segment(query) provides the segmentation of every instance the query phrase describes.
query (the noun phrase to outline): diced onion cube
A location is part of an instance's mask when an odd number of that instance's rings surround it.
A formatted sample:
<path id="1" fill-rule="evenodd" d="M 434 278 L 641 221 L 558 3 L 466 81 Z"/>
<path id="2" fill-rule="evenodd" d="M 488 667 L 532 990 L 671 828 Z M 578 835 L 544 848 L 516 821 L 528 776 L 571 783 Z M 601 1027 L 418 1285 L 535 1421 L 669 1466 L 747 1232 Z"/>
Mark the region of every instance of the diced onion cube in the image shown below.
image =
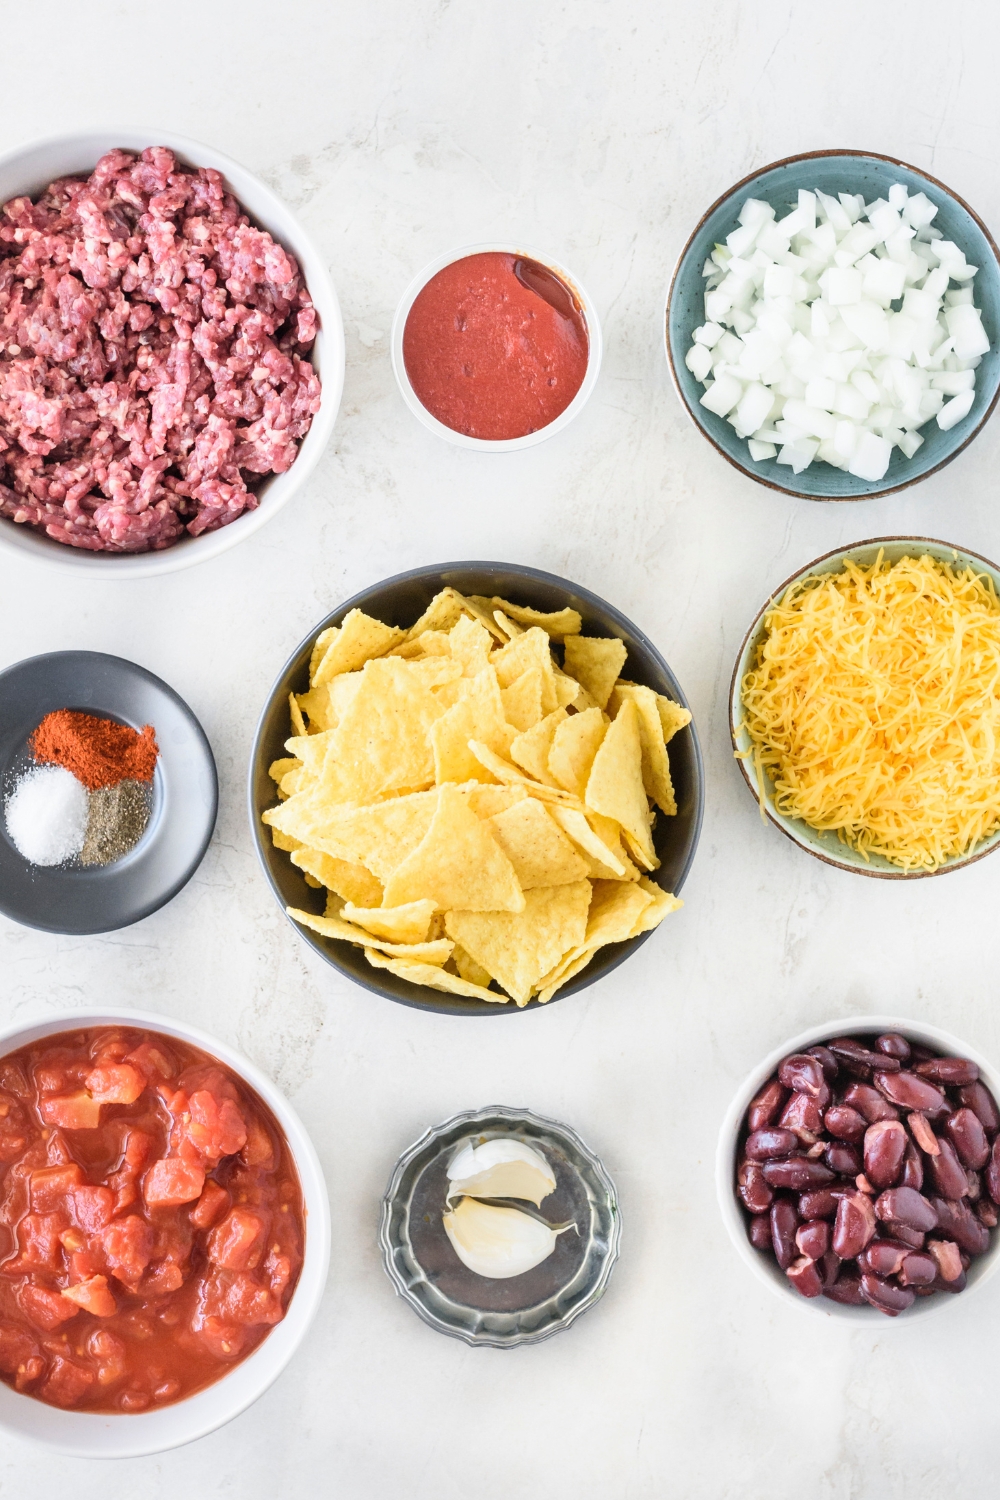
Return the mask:
<path id="1" fill-rule="evenodd" d="M 969 413 L 973 404 L 975 395 L 974 391 L 970 390 L 961 393 L 945 404 L 938 413 L 936 418 L 938 426 L 944 431 L 950 430 Z"/>

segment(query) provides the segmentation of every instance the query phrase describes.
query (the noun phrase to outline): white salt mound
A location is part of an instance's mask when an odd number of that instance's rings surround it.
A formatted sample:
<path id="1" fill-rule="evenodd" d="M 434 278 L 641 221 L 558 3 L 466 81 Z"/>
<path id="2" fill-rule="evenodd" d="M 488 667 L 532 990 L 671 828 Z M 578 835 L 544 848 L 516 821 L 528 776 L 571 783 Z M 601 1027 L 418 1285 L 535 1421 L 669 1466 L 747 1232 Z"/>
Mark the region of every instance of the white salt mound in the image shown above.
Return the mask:
<path id="1" fill-rule="evenodd" d="M 17 784 L 7 800 L 5 808 L 6 829 L 11 841 L 26 860 L 39 866 L 55 866 L 79 854 L 83 845 L 88 821 L 89 795 L 83 784 L 64 767 L 46 766 L 30 770 Z"/>

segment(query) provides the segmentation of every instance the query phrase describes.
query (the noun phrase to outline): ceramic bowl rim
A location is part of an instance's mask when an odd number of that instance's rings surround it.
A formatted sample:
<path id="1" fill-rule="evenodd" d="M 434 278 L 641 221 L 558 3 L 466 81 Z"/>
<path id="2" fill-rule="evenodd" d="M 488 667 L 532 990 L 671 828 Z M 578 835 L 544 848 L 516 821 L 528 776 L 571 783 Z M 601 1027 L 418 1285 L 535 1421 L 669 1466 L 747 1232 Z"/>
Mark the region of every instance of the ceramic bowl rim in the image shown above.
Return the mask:
<path id="1" fill-rule="evenodd" d="M 685 413 L 698 431 L 733 468 L 758 484 L 787 496 L 822 503 L 858 503 L 897 493 L 929 478 L 957 458 L 982 431 L 1000 401 L 1000 383 L 978 421 L 959 444 L 930 469 L 895 483 L 857 494 L 843 495 L 822 495 L 778 484 L 756 470 L 748 455 L 746 465 L 729 454 L 695 417 L 678 375 L 670 335 L 670 311 L 678 276 L 694 241 L 712 215 L 736 194 L 769 172 L 803 162 L 840 157 L 865 158 L 900 167 L 923 179 L 965 211 L 980 229 L 992 252 L 997 274 L 1000 279 L 1000 251 L 990 231 L 978 213 L 956 192 L 930 173 L 895 156 L 866 150 L 843 148 L 830 148 L 800 153 L 772 161 L 746 175 L 721 194 L 702 215 L 687 238 L 676 260 L 667 289 L 663 319 L 664 346 L 672 384 Z"/>
<path id="2" fill-rule="evenodd" d="M 321 405 L 290 469 L 279 475 L 263 476 L 268 487 L 256 509 L 245 512 L 229 525 L 194 537 L 183 537 L 173 546 L 153 552 L 117 554 L 92 552 L 56 542 L 34 529 L 0 516 L 0 552 L 82 576 L 133 579 L 165 575 L 213 559 L 258 531 L 300 492 L 314 472 L 329 443 L 342 400 L 345 374 L 346 346 L 340 303 L 324 257 L 289 205 L 258 174 L 218 148 L 176 131 L 152 129 L 140 124 L 120 128 L 99 125 L 36 137 L 0 153 L 0 172 L 42 152 L 60 148 L 67 153 L 89 140 L 113 141 L 130 151 L 160 144 L 179 154 L 187 164 L 207 166 L 221 172 L 236 197 L 243 203 L 240 178 L 265 202 L 271 224 L 285 222 L 280 228 L 269 227 L 257 211 L 247 209 L 251 217 L 294 253 L 319 316 L 322 341 Z M 273 498 L 273 481 L 286 479 L 290 482 Z"/>
<path id="3" fill-rule="evenodd" d="M 580 412 L 590 398 L 598 381 L 603 353 L 602 331 L 595 304 L 580 280 L 558 261 L 518 241 L 489 241 L 465 245 L 439 255 L 426 264 L 408 285 L 397 306 L 390 335 L 390 357 L 397 385 L 407 407 L 427 429 L 457 447 L 492 454 L 521 451 L 541 443 L 566 427 Z M 473 437 L 452 429 L 431 414 L 419 399 L 406 372 L 402 349 L 406 321 L 416 298 L 430 280 L 445 267 L 479 253 L 507 253 L 533 260 L 552 271 L 577 297 L 585 318 L 589 343 L 587 364 L 583 381 L 569 405 L 545 427 L 512 439 L 492 440 Z"/>
<path id="4" fill-rule="evenodd" d="M 977 1064 L 989 1090 L 1000 1098 L 1000 1074 L 978 1050 L 968 1047 L 952 1034 L 927 1022 L 878 1014 L 834 1019 L 810 1026 L 773 1050 L 746 1075 L 734 1094 L 721 1123 L 715 1161 L 716 1195 L 722 1218 L 736 1252 L 760 1282 L 766 1284 L 774 1294 L 809 1313 L 833 1316 L 852 1322 L 858 1330 L 864 1323 L 881 1331 L 886 1323 L 905 1325 L 964 1299 L 990 1279 L 1000 1262 L 1000 1231 L 993 1233 L 988 1251 L 973 1261 L 966 1290 L 958 1296 L 941 1294 L 916 1300 L 900 1317 L 892 1318 L 877 1314 L 875 1309 L 839 1304 L 826 1297 L 805 1298 L 796 1292 L 773 1260 L 751 1245 L 746 1232 L 746 1220 L 736 1194 L 736 1153 L 739 1133 L 750 1102 L 784 1057 L 834 1037 L 867 1032 L 874 1034 L 895 1031 L 918 1043 L 928 1044 L 954 1056 L 968 1058 Z"/>
<path id="5" fill-rule="evenodd" d="M 351 608 L 373 607 L 376 596 L 398 584 L 451 574 L 503 570 L 530 580 L 537 579 L 594 604 L 603 613 L 620 620 L 676 690 L 679 704 L 690 711 L 689 703 L 672 669 L 643 629 L 593 591 L 560 576 L 526 565 L 501 561 L 463 560 L 420 566 L 378 581 L 337 605 L 303 637 L 276 674 L 268 690 L 254 732 L 247 770 L 247 809 L 254 849 L 261 869 L 282 914 L 298 937 L 343 977 L 376 995 L 427 1013 L 469 1016 L 492 1016 L 529 1013 L 543 1008 L 535 998 L 525 1006 L 471 1001 L 459 1011 L 437 999 L 437 992 L 410 986 L 417 993 L 413 996 L 396 994 L 383 987 L 377 969 L 369 976 L 356 973 L 315 942 L 311 933 L 290 919 L 264 853 L 263 828 L 256 813 L 254 779 L 261 758 L 266 722 L 282 680 L 324 627 L 343 617 Z M 695 858 L 703 826 L 705 802 L 705 770 L 694 714 L 687 728 L 691 733 L 695 806 L 688 852 L 675 885 L 674 895 L 684 886 Z M 610 965 L 588 978 L 589 966 L 554 995 L 548 1006 L 581 992 L 621 966 L 657 929 L 628 940 Z"/>
<path id="6" fill-rule="evenodd" d="M 781 598 L 790 585 L 807 576 L 831 558 L 844 557 L 856 552 L 885 544 L 930 545 L 980 562 L 1000 582 L 1000 567 L 979 553 L 935 538 L 914 536 L 886 536 L 866 539 L 830 550 L 795 572 L 774 589 L 755 614 L 738 648 L 730 681 L 728 711 L 730 737 L 734 752 L 739 751 L 737 717 L 738 695 L 742 677 L 741 666 L 762 619 L 775 600 Z M 834 857 L 800 840 L 788 825 L 788 820 L 774 809 L 772 799 L 764 795 L 764 809 L 767 820 L 798 848 L 838 870 L 875 879 L 909 881 L 948 874 L 966 868 L 993 853 L 1000 845 L 1000 838 L 977 852 L 973 850 L 932 870 L 903 871 L 869 867 Z M 760 797 L 742 758 L 734 755 L 741 775 L 756 805 L 760 808 Z"/>
<path id="7" fill-rule="evenodd" d="M 0 1429 L 60 1453 L 84 1458 L 138 1458 L 184 1446 L 229 1423 L 259 1399 L 284 1371 L 312 1327 L 325 1291 L 331 1249 L 331 1221 L 329 1200 L 319 1156 L 296 1110 L 264 1071 L 227 1042 L 179 1018 L 155 1012 L 115 1006 L 86 1005 L 77 1009 L 36 1010 L 0 1026 L 0 1057 L 45 1036 L 104 1025 L 124 1025 L 162 1032 L 202 1049 L 239 1075 L 269 1106 L 283 1130 L 298 1175 L 306 1211 L 306 1241 L 302 1270 L 284 1318 L 249 1356 L 214 1383 L 176 1403 L 153 1412 L 136 1414 L 74 1412 L 50 1406 L 25 1395 L 22 1400 L 50 1415 L 52 1426 L 66 1429 L 66 1437 L 29 1431 L 11 1420 L 0 1407 Z M 220 1398 L 228 1382 L 254 1364 L 256 1379 L 240 1381 L 250 1387 L 227 1401 Z M 170 1428 L 172 1417 L 187 1410 L 192 1414 L 187 1427 L 177 1436 L 157 1436 L 157 1428 Z M 109 1432 L 109 1442 L 82 1441 L 82 1434 L 102 1423 Z M 286 1326 L 293 1330 L 284 1349 L 272 1336 Z M 194 1417 L 196 1405 L 220 1408 L 216 1413 Z"/>

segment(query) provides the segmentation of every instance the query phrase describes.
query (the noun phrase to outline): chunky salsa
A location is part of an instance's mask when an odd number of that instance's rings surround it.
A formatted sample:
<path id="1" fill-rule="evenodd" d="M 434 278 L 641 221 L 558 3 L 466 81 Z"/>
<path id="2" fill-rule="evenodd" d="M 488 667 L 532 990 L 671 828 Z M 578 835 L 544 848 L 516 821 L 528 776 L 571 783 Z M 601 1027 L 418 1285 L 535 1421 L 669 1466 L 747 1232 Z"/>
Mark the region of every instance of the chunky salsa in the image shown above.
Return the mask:
<path id="1" fill-rule="evenodd" d="M 52 1035 L 0 1058 L 0 1377 L 13 1388 L 56 1406 L 88 1411 L 136 1413 L 177 1401 L 217 1380 L 255 1348 L 285 1313 L 302 1266 L 305 1225 L 301 1190 L 288 1146 L 271 1111 L 243 1080 L 199 1049 L 157 1033 L 128 1027 L 101 1027 Z"/>

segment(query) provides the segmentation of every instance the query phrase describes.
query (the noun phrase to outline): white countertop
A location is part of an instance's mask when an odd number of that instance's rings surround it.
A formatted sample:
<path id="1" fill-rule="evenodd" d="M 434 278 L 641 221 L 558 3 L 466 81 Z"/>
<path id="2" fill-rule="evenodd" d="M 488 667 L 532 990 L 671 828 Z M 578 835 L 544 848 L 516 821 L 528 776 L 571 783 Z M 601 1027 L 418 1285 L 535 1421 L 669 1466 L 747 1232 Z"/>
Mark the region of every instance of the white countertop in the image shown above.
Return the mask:
<path id="1" fill-rule="evenodd" d="M 806 856 L 761 820 L 732 759 L 724 708 L 735 651 L 766 591 L 822 551 L 893 532 L 942 537 L 996 558 L 1000 419 L 951 466 L 910 492 L 863 504 L 815 505 L 758 487 L 725 464 L 686 419 L 668 381 L 660 333 L 664 287 L 688 231 L 717 194 L 758 165 L 806 149 L 841 145 L 895 154 L 940 177 L 1000 229 L 996 88 L 1000 12 L 987 0 L 951 12 L 925 0 L 899 5 L 577 0 L 574 6 L 495 0 L 175 1 L 171 6 L 52 2 L 4 10 L 0 149 L 65 129 L 150 122 L 212 143 L 263 176 L 294 207 L 328 258 L 348 331 L 346 392 L 333 442 L 304 494 L 261 531 L 212 564 L 148 582 L 85 582 L 0 556 L 0 666 L 40 652 L 79 646 L 127 655 L 167 680 L 199 715 L 216 753 L 222 786 L 218 829 L 201 869 L 172 904 L 133 928 L 96 938 L 57 938 L 0 921 L 0 1019 L 100 1001 L 160 1010 L 202 1024 L 268 1069 L 301 1113 L 327 1169 L 335 1230 L 328 1294 L 312 1336 L 269 1394 L 233 1424 L 183 1451 L 116 1464 L 60 1459 L 5 1437 L 0 1452 L 0 1498 L 193 1497 L 484 1500 L 709 1497 L 844 1500 L 983 1500 L 996 1492 L 994 1339 L 1000 1279 L 931 1318 L 850 1329 L 774 1297 L 736 1259 L 715 1206 L 712 1161 L 719 1120 L 742 1076 L 771 1048 L 812 1022 L 876 1011 L 929 1019 L 1000 1059 L 995 957 L 1000 857 L 944 878 L 904 884 L 860 880 Z M 424 1015 L 376 998 L 335 975 L 296 936 L 277 908 L 253 856 L 244 803 L 245 764 L 256 715 L 284 658 L 317 619 L 363 585 L 415 565 L 473 556 L 537 564 L 596 590 L 644 628 L 671 663 L 693 706 L 707 765 L 706 824 L 681 911 L 605 982 L 542 1012 L 483 1021 Z M 621 1192 L 623 1253 L 605 1300 L 560 1337 L 513 1353 L 471 1349 L 431 1332 L 393 1295 L 375 1248 L 378 1201 L 399 1150 L 457 1108 L 522 1103 L 572 1124 L 603 1157 Z M 486 457 L 447 447 L 412 419 L 395 388 L 386 347 L 395 302 L 415 271 L 449 245 L 514 235 L 551 252 L 584 280 L 604 319 L 605 370 L 585 415 L 554 440 L 520 455 Z"/>

